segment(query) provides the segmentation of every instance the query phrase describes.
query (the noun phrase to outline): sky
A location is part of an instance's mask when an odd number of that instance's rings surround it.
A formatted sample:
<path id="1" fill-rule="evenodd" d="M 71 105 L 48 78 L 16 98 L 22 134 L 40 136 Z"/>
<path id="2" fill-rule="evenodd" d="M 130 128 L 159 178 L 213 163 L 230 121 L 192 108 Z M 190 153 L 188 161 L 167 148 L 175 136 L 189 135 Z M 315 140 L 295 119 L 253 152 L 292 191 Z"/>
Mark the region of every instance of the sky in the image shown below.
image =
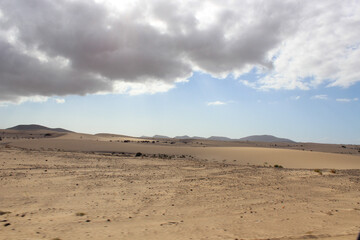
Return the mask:
<path id="1" fill-rule="evenodd" d="M 250 135 L 269 134 L 304 142 L 345 143 L 360 144 L 360 0 L 354 0 L 311 0 L 193 1 L 138 0 L 132 1 L 98 0 L 0 0 L 0 128 L 7 128 L 19 124 L 40 124 L 51 127 L 60 127 L 79 132 L 90 133 L 108 132 L 136 136 L 160 134 L 170 136 L 186 135 L 195 136 L 222 136 L 238 138 Z"/>

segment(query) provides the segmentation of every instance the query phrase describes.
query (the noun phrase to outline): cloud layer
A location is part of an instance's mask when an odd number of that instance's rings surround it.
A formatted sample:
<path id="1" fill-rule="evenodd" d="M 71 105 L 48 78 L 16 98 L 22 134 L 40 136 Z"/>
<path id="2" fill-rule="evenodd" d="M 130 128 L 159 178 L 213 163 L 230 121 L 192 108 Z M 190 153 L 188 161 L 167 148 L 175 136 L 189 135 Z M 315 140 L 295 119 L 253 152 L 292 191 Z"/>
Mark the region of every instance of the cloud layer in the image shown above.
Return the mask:
<path id="1" fill-rule="evenodd" d="M 223 79 L 230 74 L 238 77 L 254 68 L 258 69 L 259 79 L 254 82 L 246 81 L 252 87 L 266 89 L 309 89 L 325 83 L 331 86 L 347 87 L 360 81 L 360 44 L 359 40 L 360 32 L 360 5 L 357 0 L 289 1 L 276 0 L 268 1 L 168 1 L 160 0 L 152 1 L 60 0 L 20 0 L 14 1 L 0 0 L 0 101 L 9 101 L 18 102 L 26 97 L 41 96 L 62 96 L 72 94 L 82 95 L 107 92 L 136 94 L 163 92 L 172 88 L 176 82 L 186 81 L 193 71 L 202 71 Z"/>

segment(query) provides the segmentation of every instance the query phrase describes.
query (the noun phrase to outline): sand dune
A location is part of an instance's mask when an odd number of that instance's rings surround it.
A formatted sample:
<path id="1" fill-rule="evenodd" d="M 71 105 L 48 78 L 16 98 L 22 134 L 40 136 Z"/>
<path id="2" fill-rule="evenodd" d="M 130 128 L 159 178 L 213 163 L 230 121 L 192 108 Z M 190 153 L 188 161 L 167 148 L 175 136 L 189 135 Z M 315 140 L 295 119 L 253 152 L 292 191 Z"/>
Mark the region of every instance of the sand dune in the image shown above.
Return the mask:
<path id="1" fill-rule="evenodd" d="M 59 138 L 51 139 L 22 140 L 14 141 L 11 145 L 24 148 L 39 149 L 60 149 L 65 151 L 108 152 L 117 152 L 134 153 L 139 152 L 147 154 L 189 155 L 201 159 L 206 159 L 210 161 L 220 161 L 233 164 L 241 164 L 262 165 L 265 163 L 272 165 L 278 164 L 288 168 L 302 168 L 353 169 L 360 169 L 360 155 L 339 154 L 283 149 L 279 149 L 256 147 L 199 147 L 181 145 L 179 146 L 156 144 L 146 143 L 148 144 L 130 142 L 126 143 L 116 141 L 122 141 L 126 139 L 133 140 L 132 138 L 114 138 L 112 143 L 92 135 L 82 136 L 80 140 L 78 135 L 68 134 Z"/>
<path id="2" fill-rule="evenodd" d="M 0 144 L 0 239 L 154 239 L 207 239 L 278 240 L 297 239 L 344 240 L 355 239 L 360 228 L 360 156 L 355 154 L 338 154 L 326 152 L 318 152 L 307 150 L 314 145 L 262 145 L 263 143 L 228 143 L 209 141 L 200 142 L 164 140 L 149 140 L 110 134 L 92 135 L 74 133 L 46 136 L 44 132 L 9 132 Z M 320 148 L 324 151 L 356 150 L 357 146 L 346 147 L 327 145 Z M 285 147 L 306 147 L 306 151 L 290 149 Z M 273 168 L 276 163 L 285 168 Z M 142 152 L 141 156 L 135 157 L 136 152 Z"/>

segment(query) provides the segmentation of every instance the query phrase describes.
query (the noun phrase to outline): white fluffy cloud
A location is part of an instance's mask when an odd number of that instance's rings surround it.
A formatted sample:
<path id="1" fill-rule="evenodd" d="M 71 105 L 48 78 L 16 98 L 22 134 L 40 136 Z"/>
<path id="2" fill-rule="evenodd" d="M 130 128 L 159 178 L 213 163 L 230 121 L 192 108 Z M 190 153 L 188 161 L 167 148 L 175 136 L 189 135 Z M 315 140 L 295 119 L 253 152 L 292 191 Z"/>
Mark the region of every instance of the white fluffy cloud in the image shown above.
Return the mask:
<path id="1" fill-rule="evenodd" d="M 272 59 L 273 67 L 265 76 L 260 78 L 256 83 L 258 88 L 265 89 L 310 89 L 323 84 L 327 86 L 333 86 L 348 87 L 360 81 L 360 72 L 357 67 L 360 65 L 360 28 L 358 27 L 360 23 L 360 1 L 344 0 L 346 1 L 302 1 L 300 10 L 296 19 L 296 29 L 293 33 L 282 40 L 281 44 L 270 51 L 268 56 Z"/>
<path id="2" fill-rule="evenodd" d="M 326 95 L 321 94 L 323 95 L 316 95 L 312 97 L 313 99 L 326 100 L 328 99 L 328 96 Z"/>
<path id="3" fill-rule="evenodd" d="M 213 102 L 208 102 L 207 105 L 210 106 L 216 106 L 225 105 L 228 103 L 220 101 L 215 101 Z"/>
<path id="4" fill-rule="evenodd" d="M 236 77 L 257 67 L 260 78 L 255 81 L 244 81 L 248 86 L 264 89 L 309 89 L 323 84 L 346 87 L 360 81 L 360 72 L 357 68 L 360 64 L 360 13 L 360 5 L 358 0 L 333 0 L 311 1 L 294 0 L 248 1 L 171 1 L 159 0 L 151 1 L 139 0 L 135 1 L 85 0 L 0 0 L 0 101 L 17 101 L 35 96 L 47 97 L 74 94 L 82 95 L 100 93 L 122 93 L 135 94 L 164 92 L 174 87 L 177 82 L 185 81 L 195 71 L 203 71 L 221 79 L 232 73 Z"/>
<path id="5" fill-rule="evenodd" d="M 347 102 L 358 101 L 358 98 L 348 99 L 350 98 L 337 98 L 336 101 L 341 102 Z"/>
<path id="6" fill-rule="evenodd" d="M 65 103 L 65 99 L 57 98 L 55 100 L 56 103 L 61 104 Z"/>
<path id="7" fill-rule="evenodd" d="M 17 105 L 21 104 L 25 102 L 42 103 L 47 102 L 49 98 L 49 97 L 37 95 L 33 95 L 35 96 L 24 97 L 24 96 L 17 97 L 15 101 L 3 100 L 0 97 L 0 107 L 5 107 L 11 105 Z"/>

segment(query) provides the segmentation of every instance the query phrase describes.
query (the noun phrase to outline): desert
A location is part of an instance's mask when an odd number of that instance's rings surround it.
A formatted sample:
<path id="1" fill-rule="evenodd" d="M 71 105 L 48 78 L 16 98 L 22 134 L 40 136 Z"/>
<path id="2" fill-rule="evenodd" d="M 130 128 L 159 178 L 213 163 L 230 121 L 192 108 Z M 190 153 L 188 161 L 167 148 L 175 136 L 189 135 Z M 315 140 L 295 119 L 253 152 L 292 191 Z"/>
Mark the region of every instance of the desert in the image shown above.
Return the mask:
<path id="1" fill-rule="evenodd" d="M 296 143 L 234 142 L 204 140 L 154 139 L 108 134 L 87 134 L 58 132 L 45 130 L 0 130 L 2 139 L 0 146 L 1 172 L 0 211 L 0 239 L 193 239 L 320 239 L 325 240 L 356 239 L 360 226 L 360 156 L 357 145 L 349 145 Z"/>
<path id="2" fill-rule="evenodd" d="M 319 0 L 313 1 L 291 0 L 201 0 L 0 0 L 0 240 L 76 240 L 80 239 L 163 240 L 360 240 L 360 0 Z"/>

